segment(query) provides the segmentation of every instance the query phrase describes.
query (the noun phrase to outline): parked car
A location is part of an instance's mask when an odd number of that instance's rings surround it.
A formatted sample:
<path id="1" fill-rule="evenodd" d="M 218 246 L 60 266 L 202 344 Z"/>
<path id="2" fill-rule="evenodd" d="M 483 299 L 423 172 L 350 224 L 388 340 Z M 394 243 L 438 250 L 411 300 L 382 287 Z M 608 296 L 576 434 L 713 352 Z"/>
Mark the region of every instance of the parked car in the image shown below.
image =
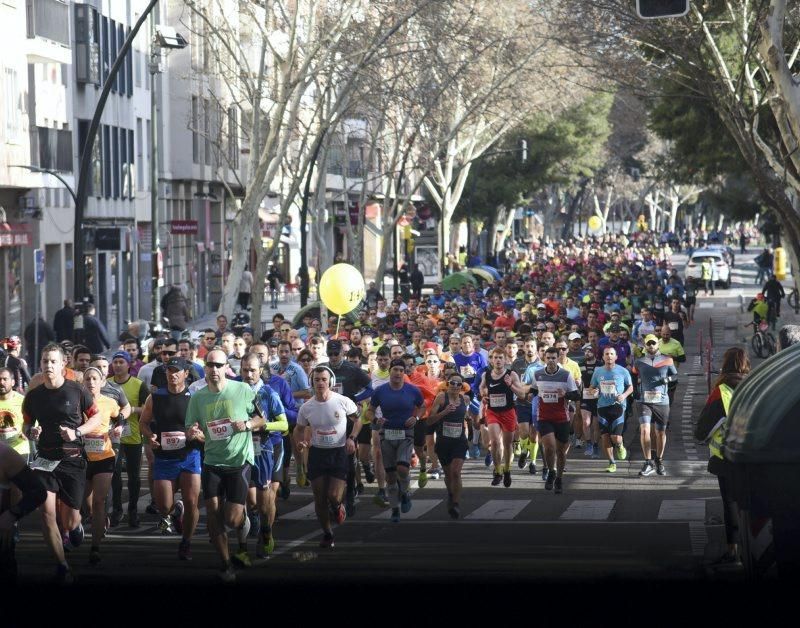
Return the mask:
<path id="1" fill-rule="evenodd" d="M 733 249 L 728 245 L 711 243 L 713 244 L 708 244 L 705 248 L 708 250 L 717 250 L 722 251 L 726 261 L 732 269 L 735 265 L 735 253 Z"/>
<path id="2" fill-rule="evenodd" d="M 709 258 L 716 268 L 717 282 L 727 289 L 731 286 L 731 268 L 725 258 L 724 250 L 706 249 L 695 250 L 687 263 L 685 274 L 685 279 L 702 280 L 702 263 Z"/>

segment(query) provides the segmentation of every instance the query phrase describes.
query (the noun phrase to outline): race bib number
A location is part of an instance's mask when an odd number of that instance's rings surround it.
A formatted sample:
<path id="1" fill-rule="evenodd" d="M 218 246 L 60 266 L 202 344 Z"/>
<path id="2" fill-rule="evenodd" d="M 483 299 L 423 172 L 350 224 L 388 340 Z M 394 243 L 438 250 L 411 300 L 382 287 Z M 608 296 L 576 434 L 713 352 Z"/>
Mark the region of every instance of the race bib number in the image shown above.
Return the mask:
<path id="1" fill-rule="evenodd" d="M 543 392 L 540 394 L 543 403 L 558 403 L 558 394 L 555 392 Z"/>
<path id="2" fill-rule="evenodd" d="M 661 403 L 663 396 L 662 392 L 658 391 L 644 391 L 644 399 L 645 403 Z"/>
<path id="3" fill-rule="evenodd" d="M 223 418 L 208 423 L 208 429 L 211 440 L 216 441 L 226 440 L 233 435 L 233 427 L 230 418 Z"/>
<path id="4" fill-rule="evenodd" d="M 507 398 L 505 394 L 489 394 L 489 408 L 497 408 L 506 406 L 507 402 Z"/>
<path id="5" fill-rule="evenodd" d="M 604 395 L 610 395 L 617 396 L 617 389 L 615 381 L 604 381 L 600 383 L 600 392 Z"/>
<path id="6" fill-rule="evenodd" d="M 317 441 L 321 447 L 335 447 L 337 443 L 337 434 L 335 431 L 331 432 L 325 432 L 316 430 Z"/>
<path id="7" fill-rule="evenodd" d="M 583 394 L 583 399 L 589 400 L 593 400 L 598 399 L 599 395 L 599 390 L 598 392 L 595 388 L 594 392 L 593 392 L 588 389 L 584 389 Z"/>
<path id="8" fill-rule="evenodd" d="M 258 435 L 253 435 L 252 439 L 253 441 L 253 445 L 254 455 L 257 456 L 261 455 L 262 451 L 261 442 L 261 437 Z"/>
<path id="9" fill-rule="evenodd" d="M 114 444 L 119 444 L 122 438 L 131 436 L 131 429 L 130 425 L 127 421 L 124 425 L 120 436 L 114 436 L 114 428 L 111 428 L 109 431 L 111 442 Z"/>
<path id="10" fill-rule="evenodd" d="M 338 383 L 333 386 L 332 390 L 338 394 L 343 394 L 343 385 L 340 383 Z"/>
<path id="11" fill-rule="evenodd" d="M 85 446 L 85 452 L 90 453 L 99 454 L 104 452 L 105 448 L 105 438 L 102 436 L 92 435 L 88 435 L 84 438 Z"/>
<path id="12" fill-rule="evenodd" d="M 401 429 L 386 429 L 384 432 L 384 439 L 392 441 L 401 440 L 405 439 L 406 435 L 405 430 Z"/>
<path id="13" fill-rule="evenodd" d="M 679 323 L 674 321 L 670 322 L 668 324 L 670 330 L 675 331 L 679 329 Z"/>
<path id="14" fill-rule="evenodd" d="M 8 427 L 0 428 L 0 440 L 7 441 L 16 439 L 19 435 L 19 430 L 14 426 Z"/>
<path id="15" fill-rule="evenodd" d="M 460 438 L 463 433 L 463 423 L 443 422 L 443 436 L 451 438 Z"/>
<path id="16" fill-rule="evenodd" d="M 172 451 L 184 448 L 186 444 L 186 437 L 184 432 L 162 432 L 161 437 L 161 448 L 166 451 Z"/>
<path id="17" fill-rule="evenodd" d="M 474 377 L 475 373 L 474 369 L 469 365 L 464 366 L 460 367 L 460 374 L 465 378 L 470 378 Z"/>
<path id="18" fill-rule="evenodd" d="M 52 472 L 59 464 L 61 460 L 49 460 L 41 457 L 37 457 L 34 461 L 30 463 L 30 468 L 33 470 L 39 470 L 48 472 Z"/>

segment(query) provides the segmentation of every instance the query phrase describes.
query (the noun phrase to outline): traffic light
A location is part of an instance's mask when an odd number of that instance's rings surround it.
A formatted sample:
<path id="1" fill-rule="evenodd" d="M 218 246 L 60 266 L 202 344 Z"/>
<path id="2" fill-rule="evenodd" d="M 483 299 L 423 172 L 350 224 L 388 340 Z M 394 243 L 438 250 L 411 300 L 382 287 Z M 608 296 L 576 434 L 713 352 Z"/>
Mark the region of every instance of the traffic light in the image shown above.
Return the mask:
<path id="1" fill-rule="evenodd" d="M 689 0 L 636 0 L 637 13 L 640 18 L 647 19 L 678 17 L 686 15 L 689 10 Z"/>

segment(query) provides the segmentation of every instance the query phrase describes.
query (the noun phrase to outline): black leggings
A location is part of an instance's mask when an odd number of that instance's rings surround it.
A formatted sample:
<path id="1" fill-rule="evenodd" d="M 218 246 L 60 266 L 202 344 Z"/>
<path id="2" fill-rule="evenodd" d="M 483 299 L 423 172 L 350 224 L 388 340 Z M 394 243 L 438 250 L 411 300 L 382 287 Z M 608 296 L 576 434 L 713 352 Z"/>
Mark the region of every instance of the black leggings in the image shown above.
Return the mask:
<path id="1" fill-rule="evenodd" d="M 141 489 L 141 468 L 143 451 L 141 445 L 135 445 L 121 444 L 119 453 L 117 457 L 115 469 L 112 479 L 112 491 L 113 511 L 122 512 L 122 477 L 121 473 L 123 456 L 125 458 L 128 478 L 129 499 L 128 504 L 128 512 L 136 511 Z"/>
<path id="2" fill-rule="evenodd" d="M 739 531 L 737 506 L 734 497 L 733 487 L 729 478 L 719 475 L 718 479 L 723 505 L 723 513 L 727 545 L 739 544 Z"/>

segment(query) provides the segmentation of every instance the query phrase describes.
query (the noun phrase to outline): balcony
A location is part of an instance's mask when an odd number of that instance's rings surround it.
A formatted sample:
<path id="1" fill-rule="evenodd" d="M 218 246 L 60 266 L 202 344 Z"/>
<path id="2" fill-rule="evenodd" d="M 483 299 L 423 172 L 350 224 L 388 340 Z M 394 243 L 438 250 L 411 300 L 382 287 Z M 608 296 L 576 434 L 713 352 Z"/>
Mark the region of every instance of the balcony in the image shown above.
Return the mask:
<path id="1" fill-rule="evenodd" d="M 55 129 L 42 127 L 34 127 L 31 132 L 31 156 L 32 165 L 45 169 L 60 172 L 73 172 L 72 146 L 72 132 L 68 130 Z"/>
<path id="2" fill-rule="evenodd" d="M 26 52 L 29 63 L 51 63 L 72 64 L 70 47 L 69 14 L 69 6 L 65 3 L 58 0 L 26 0 L 26 27 L 27 31 Z"/>

